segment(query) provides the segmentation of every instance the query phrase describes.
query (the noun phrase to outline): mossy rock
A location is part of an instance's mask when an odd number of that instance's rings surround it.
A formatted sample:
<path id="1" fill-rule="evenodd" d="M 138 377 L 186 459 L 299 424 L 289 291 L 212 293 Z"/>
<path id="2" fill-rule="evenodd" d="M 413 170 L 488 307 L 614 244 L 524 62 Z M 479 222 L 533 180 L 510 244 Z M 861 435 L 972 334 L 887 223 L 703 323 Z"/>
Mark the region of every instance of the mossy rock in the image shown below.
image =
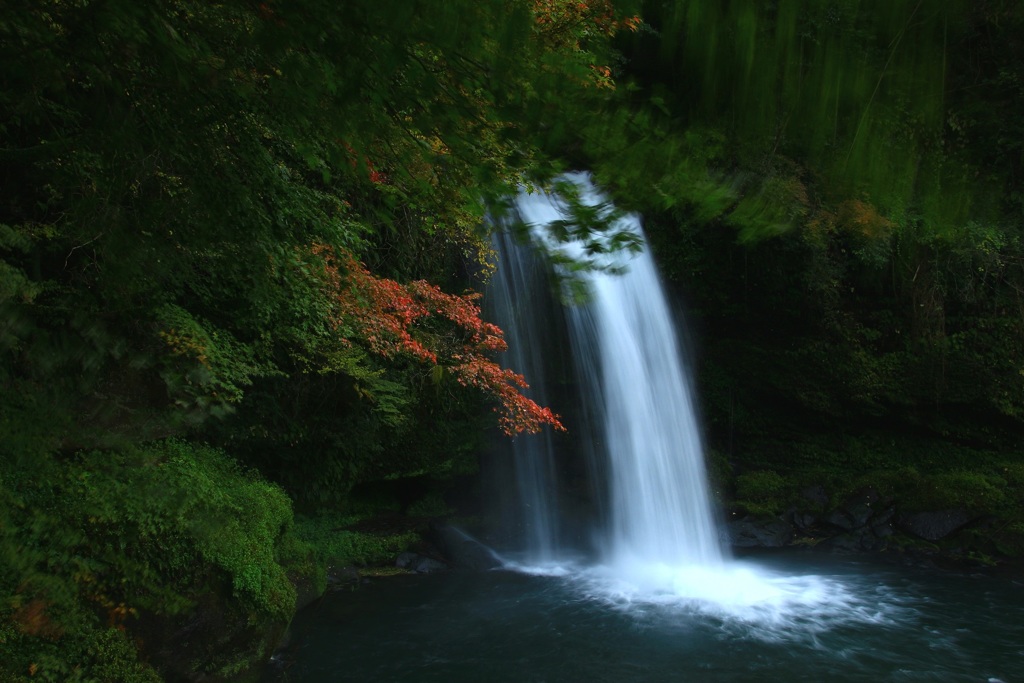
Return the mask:
<path id="1" fill-rule="evenodd" d="M 740 474 L 736 480 L 736 500 L 734 504 L 749 514 L 761 517 L 777 515 L 783 511 L 793 497 L 792 484 L 787 482 L 783 477 L 773 470 L 758 470 Z"/>
<path id="2" fill-rule="evenodd" d="M 35 680 L 146 680 L 146 667 L 131 675 L 125 648 L 169 680 L 227 680 L 266 658 L 294 613 L 296 594 L 285 565 L 300 566 L 312 552 L 288 534 L 292 521 L 291 503 L 280 489 L 241 467 L 223 451 L 175 439 L 123 451 L 93 451 L 56 461 L 47 479 L 8 472 L 4 481 L 24 502 L 1 509 L 12 521 L 6 542 L 0 588 L 8 597 L 0 607 L 0 625 L 29 633 L 18 648 L 40 655 L 26 662 L 18 651 L 4 653 L 11 640 L 0 637 L 0 660 L 16 658 L 14 673 L 20 675 L 36 664 Z M 126 629 L 128 638 L 121 642 L 102 632 L 108 622 Z M 125 673 L 116 677 L 98 673 L 117 669 Z"/>
<path id="3" fill-rule="evenodd" d="M 323 566 L 373 566 L 392 563 L 397 555 L 419 541 L 421 535 L 409 526 L 409 520 L 405 518 L 381 519 L 341 514 L 336 512 L 324 512 L 315 516 L 296 516 L 295 535 L 311 548 L 316 562 Z"/>
<path id="4" fill-rule="evenodd" d="M 12 624 L 0 626 L 0 680 L 4 683 L 73 683 L 91 681 L 126 683 L 159 683 L 163 680 L 150 664 L 139 659 L 137 650 L 126 632 L 113 627 L 105 627 L 94 623 L 59 633 L 33 633 L 22 624 L 17 627 Z"/>
<path id="5" fill-rule="evenodd" d="M 993 530 L 990 537 L 997 551 L 1003 555 L 1013 558 L 1024 558 L 1024 522 L 1014 522 Z"/>
<path id="6" fill-rule="evenodd" d="M 130 626 L 130 635 L 136 640 L 145 656 L 168 681 L 228 681 L 266 661 L 285 633 L 289 620 L 280 615 L 247 609 L 233 596 L 230 584 L 224 580 L 218 591 L 205 590 L 193 608 L 179 615 L 142 613 L 137 621 Z"/>
<path id="7" fill-rule="evenodd" d="M 1009 502 L 1006 493 L 1006 481 L 998 476 L 983 472 L 961 470 L 921 477 L 914 487 L 907 490 L 901 501 L 903 508 L 910 511 L 921 511 L 960 508 L 981 513 L 996 513 L 1004 509 Z"/>

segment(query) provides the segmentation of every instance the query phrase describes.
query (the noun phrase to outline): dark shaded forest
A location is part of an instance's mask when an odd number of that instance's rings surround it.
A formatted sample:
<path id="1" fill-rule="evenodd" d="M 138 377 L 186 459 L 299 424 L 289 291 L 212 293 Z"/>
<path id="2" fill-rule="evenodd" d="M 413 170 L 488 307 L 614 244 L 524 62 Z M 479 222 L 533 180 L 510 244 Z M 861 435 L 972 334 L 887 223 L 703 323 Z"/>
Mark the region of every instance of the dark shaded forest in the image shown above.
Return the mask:
<path id="1" fill-rule="evenodd" d="M 838 0 L 635 2 L 536 0 L 417 2 L 374 1 L 0 0 L 0 681 L 230 680 L 267 659 L 297 608 L 327 589 L 328 567 L 384 565 L 419 540 L 428 520 L 460 513 L 453 491 L 473 491 L 480 455 L 494 439 L 560 427 L 559 405 L 539 406 L 522 393 L 530 380 L 498 365 L 503 333 L 481 317 L 480 296 L 495 266 L 490 220 L 521 187 L 547 187 L 567 170 L 587 168 L 622 208 L 643 214 L 652 250 L 692 326 L 710 467 L 721 504 L 737 514 L 768 519 L 807 504 L 824 511 L 868 489 L 908 511 L 961 510 L 972 523 L 946 545 L 896 536 L 890 549 L 937 552 L 989 565 L 1024 555 L 1024 11 L 1016 1 Z M 585 239 L 609 227 L 581 216 L 563 235 Z"/>

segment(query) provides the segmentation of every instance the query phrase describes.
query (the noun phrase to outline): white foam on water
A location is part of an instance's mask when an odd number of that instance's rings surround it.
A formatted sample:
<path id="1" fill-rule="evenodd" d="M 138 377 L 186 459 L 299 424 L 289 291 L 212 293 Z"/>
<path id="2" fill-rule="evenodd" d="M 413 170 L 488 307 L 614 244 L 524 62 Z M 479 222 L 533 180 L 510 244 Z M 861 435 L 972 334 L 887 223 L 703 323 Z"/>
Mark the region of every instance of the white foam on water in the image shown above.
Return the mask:
<path id="1" fill-rule="evenodd" d="M 908 620 L 913 612 L 900 604 L 900 599 L 884 586 L 856 584 L 842 578 L 815 574 L 790 574 L 768 570 L 751 563 L 732 561 L 715 568 L 699 565 L 672 566 L 661 563 L 648 564 L 620 559 L 615 565 L 580 566 L 576 565 L 533 566 L 509 563 L 506 569 L 532 575 L 563 579 L 571 590 L 577 592 L 581 599 L 605 605 L 609 608 L 639 617 L 699 619 L 712 622 L 725 634 L 772 642 L 798 640 L 813 642 L 816 635 L 851 624 L 887 626 Z"/>
<path id="2" fill-rule="evenodd" d="M 578 573 L 578 568 L 557 563 L 550 564 L 534 565 L 520 564 L 516 562 L 506 562 L 501 569 L 502 569 L 532 576 L 553 577 L 565 577 L 572 576 Z"/>

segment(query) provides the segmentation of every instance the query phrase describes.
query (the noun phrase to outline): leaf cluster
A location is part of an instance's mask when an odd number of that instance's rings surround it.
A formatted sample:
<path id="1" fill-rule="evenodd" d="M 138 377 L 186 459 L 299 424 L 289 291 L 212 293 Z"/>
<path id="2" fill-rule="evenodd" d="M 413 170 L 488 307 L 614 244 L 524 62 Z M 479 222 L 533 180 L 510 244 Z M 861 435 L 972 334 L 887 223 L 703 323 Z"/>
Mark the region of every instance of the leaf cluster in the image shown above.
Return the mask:
<path id="1" fill-rule="evenodd" d="M 114 659 L 97 655 L 94 661 L 76 649 L 83 640 L 111 641 L 109 647 L 132 647 L 104 631 L 105 626 L 134 629 L 136 619 L 144 614 L 172 615 L 191 608 L 211 592 L 253 616 L 288 621 L 294 607 L 295 589 L 286 576 L 278 550 L 292 523 L 291 503 L 280 488 L 241 470 L 224 452 L 171 439 L 128 452 L 98 451 L 80 454 L 68 462 L 52 461 L 44 479 L 4 467 L 5 516 L 0 544 L 5 571 L 2 586 L 4 623 L 21 635 L 0 643 L 6 673 L 25 670 L 34 662 L 42 676 L 59 677 L 66 667 L 84 667 L 83 676 L 111 665 Z M 66 657 L 41 658 L 40 653 L 67 647 Z"/>

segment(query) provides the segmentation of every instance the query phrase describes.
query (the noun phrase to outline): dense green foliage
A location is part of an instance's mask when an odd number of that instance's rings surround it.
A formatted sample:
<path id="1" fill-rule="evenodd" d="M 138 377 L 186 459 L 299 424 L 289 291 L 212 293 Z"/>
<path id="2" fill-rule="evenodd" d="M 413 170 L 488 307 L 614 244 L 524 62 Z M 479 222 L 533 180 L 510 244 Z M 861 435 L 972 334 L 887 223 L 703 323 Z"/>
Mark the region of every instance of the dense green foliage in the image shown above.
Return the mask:
<path id="1" fill-rule="evenodd" d="M 1024 501 L 1018 442 L 1024 431 L 1024 8 L 1010 1 L 924 3 L 913 0 L 647 1 L 641 24 L 629 2 L 543 0 L 412 2 L 384 0 L 211 3 L 190 0 L 6 0 L 0 27 L 0 679 L 133 681 L 231 675 L 261 658 L 290 617 L 299 583 L 325 584 L 325 565 L 378 562 L 410 540 L 411 525 L 389 536 L 360 531 L 357 520 L 373 511 L 416 517 L 444 513 L 444 481 L 473 471 L 481 444 L 519 395 L 515 379 L 482 372 L 501 340 L 475 316 L 473 298 L 444 294 L 480 287 L 493 265 L 483 216 L 523 183 L 540 185 L 567 168 L 588 165 L 624 208 L 642 210 L 657 257 L 691 307 L 703 340 L 701 388 L 723 496 L 755 515 L 783 513 L 809 484 L 825 483 L 836 499 L 869 484 L 913 509 L 959 507 L 997 520 L 984 530 L 986 553 L 1024 550 Z M 218 614 L 243 629 L 198 648 L 183 670 L 157 642 L 199 614 Z M 556 237 L 591 237 L 608 227 L 608 215 L 577 204 L 573 221 L 556 226 Z M 590 242 L 594 249 L 637 247 L 616 235 Z M 388 493 L 361 509 L 359 494 L 380 489 Z"/>
<path id="2" fill-rule="evenodd" d="M 476 447 L 497 422 L 491 409 L 514 409 L 506 431 L 522 429 L 532 405 L 518 394 L 518 378 L 497 372 L 487 355 L 501 348 L 500 333 L 480 323 L 471 298 L 442 295 L 481 284 L 475 277 L 493 267 L 482 226 L 486 206 L 528 178 L 544 179 L 563 167 L 563 149 L 583 108 L 609 99 L 608 75 L 599 69 L 622 15 L 562 2 L 268 2 L 212 3 L 189 0 L 11 0 L 0 18 L 0 551 L 0 676 L 7 680 L 153 680 L 151 667 L 135 663 L 134 644 L 167 677 L 228 676 L 264 656 L 295 607 L 291 572 L 322 578 L 323 563 L 377 560 L 407 538 L 381 543 L 334 526 L 351 489 L 365 482 L 471 471 Z M 194 628 L 214 634 L 182 658 L 177 637 Z M 293 500 L 310 509 L 296 536 L 290 533 Z M 406 315 L 410 291 L 437 308 Z"/>
<path id="3" fill-rule="evenodd" d="M 5 470 L 4 565 L 5 616 L 10 620 L 0 646 L 5 676 L 32 670 L 44 680 L 73 680 L 72 672 L 83 667 L 82 680 L 110 680 L 90 668 L 108 666 L 95 648 L 116 650 L 128 643 L 117 630 L 144 612 L 165 616 L 184 612 L 211 593 L 235 599 L 251 617 L 288 621 L 295 604 L 295 590 L 281 563 L 291 559 L 280 556 L 281 542 L 293 523 L 290 502 L 279 488 L 239 469 L 237 463 L 220 451 L 172 440 L 125 452 L 105 451 L 82 452 L 42 473 Z"/>
<path id="4" fill-rule="evenodd" d="M 639 35 L 628 51 L 641 91 L 658 103 L 657 125 L 681 161 L 652 169 L 662 174 L 646 192 L 639 177 L 606 172 L 640 202 L 659 261 L 689 304 L 701 338 L 701 391 L 720 478 L 743 512 L 778 514 L 801 502 L 801 489 L 825 483 L 835 502 L 868 484 L 896 497 L 907 510 L 958 508 L 998 518 L 985 533 L 1005 552 L 1021 553 L 1024 498 L 1016 476 L 1024 427 L 1024 226 L 1021 148 L 1024 8 L 1017 3 L 815 2 L 719 3 L 692 1 L 647 4 L 645 16 L 654 28 Z"/>
<path id="5" fill-rule="evenodd" d="M 945 404 L 1019 419 L 1024 402 L 1021 299 L 1021 160 L 1017 117 L 1024 53 L 1018 34 L 1024 17 L 1014 3 L 925 7 L 922 3 L 851 1 L 827 5 L 786 0 L 762 5 L 686 2 L 655 15 L 677 39 L 639 41 L 635 58 L 646 89 L 659 95 L 673 126 L 693 149 L 690 165 L 709 192 L 697 198 L 674 193 L 670 211 L 650 214 L 650 230 L 667 272 L 688 288 L 702 321 L 727 342 L 718 361 L 741 351 L 735 363 L 715 365 L 734 376 L 745 365 L 759 364 L 757 399 L 776 389 L 806 409 L 834 415 L 891 415 L 894 410 L 932 414 Z"/>

